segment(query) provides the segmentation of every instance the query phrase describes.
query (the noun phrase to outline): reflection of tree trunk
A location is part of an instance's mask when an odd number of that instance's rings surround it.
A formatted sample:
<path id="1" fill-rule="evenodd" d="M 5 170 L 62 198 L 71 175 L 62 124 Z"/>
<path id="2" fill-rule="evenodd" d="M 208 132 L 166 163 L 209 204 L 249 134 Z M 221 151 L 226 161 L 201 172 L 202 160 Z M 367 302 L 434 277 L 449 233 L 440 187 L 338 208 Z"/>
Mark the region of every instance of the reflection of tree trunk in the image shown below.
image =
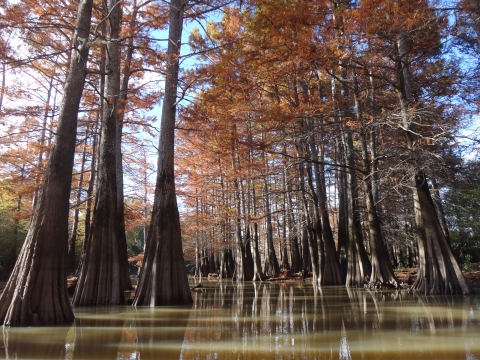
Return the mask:
<path id="1" fill-rule="evenodd" d="M 160 308 L 145 308 L 137 309 L 135 321 L 138 335 L 138 346 L 141 360 L 156 360 L 177 360 L 181 358 L 181 353 L 186 331 L 189 324 L 191 310 L 191 306 L 183 306 L 179 307 L 171 308 L 165 311 Z"/>
<path id="2" fill-rule="evenodd" d="M 0 352 L 0 358 L 4 359 L 62 359 L 66 358 L 66 340 L 68 333 L 74 328 L 56 327 L 51 327 L 40 330 L 41 329 L 33 327 L 21 330 L 7 327 L 3 327 L 3 348 Z"/>
<path id="3" fill-rule="evenodd" d="M 75 338 L 73 359 L 116 359 L 118 354 L 118 348 L 120 344 L 122 336 L 122 331 L 125 324 L 125 315 L 123 311 L 119 311 L 112 313 L 112 309 L 96 307 L 98 308 L 84 308 L 89 310 L 84 313 L 75 320 Z M 90 311 L 94 311 L 93 315 Z"/>

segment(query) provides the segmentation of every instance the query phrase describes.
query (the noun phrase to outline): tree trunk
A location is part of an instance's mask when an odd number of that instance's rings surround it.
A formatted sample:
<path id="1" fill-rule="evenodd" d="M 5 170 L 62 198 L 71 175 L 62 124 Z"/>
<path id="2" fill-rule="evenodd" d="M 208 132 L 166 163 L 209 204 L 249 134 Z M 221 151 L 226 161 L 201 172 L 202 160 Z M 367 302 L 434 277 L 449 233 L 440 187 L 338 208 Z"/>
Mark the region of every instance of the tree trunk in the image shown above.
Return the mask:
<path id="1" fill-rule="evenodd" d="M 128 260 L 125 235 L 121 236 L 121 227 L 118 223 L 117 202 L 116 161 L 116 129 L 118 120 L 120 83 L 120 52 L 118 40 L 121 28 L 122 10 L 116 0 L 108 0 L 108 14 L 107 49 L 106 68 L 108 72 L 105 84 L 105 98 L 103 106 L 103 122 L 100 146 L 99 173 L 92 226 L 88 243 L 89 247 L 85 248 L 85 252 L 72 304 L 76 306 L 89 305 L 113 305 L 125 303 L 124 290 L 132 289 L 128 272 Z"/>
<path id="2" fill-rule="evenodd" d="M 324 253 L 323 260 L 320 264 L 320 272 L 321 276 L 319 285 L 341 285 L 345 283 L 338 260 L 338 256 L 335 248 L 335 244 L 328 214 L 325 180 L 324 168 L 323 164 L 324 158 L 323 146 L 320 146 L 320 159 L 317 143 L 316 145 L 312 135 L 312 140 L 310 144 L 311 150 L 311 155 L 314 161 L 314 167 L 316 183 L 317 194 L 316 198 L 317 202 L 319 220 L 321 223 L 321 237 L 323 244 L 323 251 Z"/>
<path id="3" fill-rule="evenodd" d="M 353 142 L 351 130 L 344 130 L 344 144 L 346 152 L 347 178 L 348 208 L 348 228 L 349 240 L 347 258 L 347 270 L 346 285 L 349 287 L 363 287 L 367 277 L 371 274 L 371 264 L 366 252 L 363 242 L 360 219 L 358 200 L 358 195 L 355 166 Z"/>
<path id="4" fill-rule="evenodd" d="M 88 128 L 87 128 L 85 136 L 84 144 L 82 154 L 80 175 L 79 176 L 77 193 L 76 200 L 76 207 L 74 212 L 74 216 L 71 230 L 68 242 L 67 272 L 67 274 L 73 274 L 76 269 L 76 256 L 75 252 L 76 248 L 76 241 L 78 228 L 79 212 L 79 205 L 81 201 L 81 197 L 83 190 L 83 178 L 85 169 L 86 157 L 86 153 L 88 133 Z"/>
<path id="5" fill-rule="evenodd" d="M 258 226 L 257 222 L 254 222 L 253 227 L 252 247 L 253 249 L 252 257 L 254 262 L 253 281 L 265 281 L 266 277 L 262 269 L 261 260 L 258 245 L 259 247 L 259 241 Z M 253 216 L 256 217 L 257 213 L 256 206 L 256 202 L 255 185 L 253 181 L 254 180 L 250 180 L 249 185 L 249 189 L 251 189 L 251 194 L 249 190 L 249 195 L 251 195 L 252 200 Z"/>
<path id="6" fill-rule="evenodd" d="M 415 176 L 414 181 L 415 188 L 417 195 L 415 198 L 415 206 L 419 208 L 415 215 L 418 238 L 419 258 L 419 268 L 417 278 L 412 288 L 422 294 L 429 295 L 454 294 L 473 294 L 473 289 L 465 278 L 441 227 L 424 173 L 419 171 Z"/>
<path id="7" fill-rule="evenodd" d="M 184 10 L 186 4 L 184 0 L 172 0 L 170 4 L 169 37 L 167 53 L 168 57 L 165 86 L 165 92 L 162 110 L 157 176 L 153 209 L 143 266 L 143 270 L 138 286 L 134 301 L 135 306 L 147 305 L 152 306 L 182 304 L 189 304 L 193 303 L 183 256 L 180 222 L 176 197 L 174 175 L 174 131 L 175 125 L 177 92 L 179 72 L 179 61 Z"/>
<path id="8" fill-rule="evenodd" d="M 265 202 L 266 224 L 266 235 L 267 239 L 266 243 L 267 249 L 265 256 L 264 273 L 267 276 L 274 276 L 280 273 L 280 269 L 277 257 L 276 256 L 273 238 L 272 218 L 271 214 L 270 201 L 270 196 L 269 192 L 268 181 L 266 177 L 264 180 L 264 194 Z"/>
<path id="9" fill-rule="evenodd" d="M 13 272 L 0 298 L 0 320 L 3 325 L 18 326 L 47 325 L 59 325 L 73 323 L 74 317 L 68 297 L 66 278 L 66 259 L 67 251 L 69 202 L 76 138 L 77 116 L 86 76 L 86 67 L 89 49 L 87 42 L 89 35 L 93 1 L 84 0 L 79 3 L 74 39 L 75 49 L 70 66 L 70 70 L 65 84 L 63 101 L 59 116 L 56 134 L 46 171 L 44 183 L 25 241 Z"/>
<path id="10" fill-rule="evenodd" d="M 430 192 L 424 170 L 418 170 L 418 164 L 410 171 L 414 174 L 412 177 L 415 223 L 418 246 L 418 276 L 412 288 L 421 293 L 428 295 L 451 294 L 472 294 L 473 290 L 465 278 L 448 242 L 439 220 Z M 398 94 L 402 120 L 402 126 L 406 134 L 407 147 L 411 152 L 415 152 L 414 146 L 415 138 L 415 127 L 409 118 L 409 106 L 414 103 L 414 99 L 412 87 L 412 81 L 409 66 L 406 35 L 400 32 L 397 37 L 398 59 L 398 75 L 402 90 Z"/>
<path id="11" fill-rule="evenodd" d="M 124 255 L 128 257 L 127 250 L 127 245 L 125 223 L 123 168 L 122 141 L 123 129 L 123 124 L 125 115 L 125 111 L 128 94 L 128 88 L 131 72 L 130 68 L 134 50 L 134 30 L 136 26 L 136 20 L 138 12 L 137 4 L 136 0 L 133 3 L 133 10 L 131 16 L 129 27 L 129 37 L 127 45 L 123 69 L 123 76 L 118 95 L 115 146 L 117 193 L 117 214 L 119 229 L 119 242 L 120 252 Z M 128 266 L 122 269 L 124 273 L 122 277 L 123 285 L 124 289 L 128 290 L 132 289 Z M 120 51 L 118 56 L 120 57 Z M 120 7 L 119 3 L 117 6 Z"/>
<path id="12" fill-rule="evenodd" d="M 303 211 L 305 223 L 303 231 L 304 250 L 304 274 L 306 276 L 306 272 L 307 267 L 305 266 L 308 260 L 311 267 L 313 278 L 313 283 L 317 285 L 319 278 L 319 264 L 317 242 L 316 244 L 317 237 L 316 230 L 313 226 L 317 227 L 318 223 L 312 224 L 308 203 L 306 196 L 304 166 L 302 162 L 299 165 L 300 186 L 303 205 Z M 309 259 L 305 257 L 308 253 Z"/>
<path id="13" fill-rule="evenodd" d="M 372 187 L 374 183 L 375 169 L 371 173 L 366 137 L 366 130 L 364 129 L 360 133 L 361 151 L 363 176 L 364 194 L 367 212 L 367 218 L 369 234 L 369 240 L 371 259 L 371 265 L 370 281 L 375 283 L 378 279 L 383 283 L 388 283 L 397 288 L 398 286 L 398 281 L 395 276 L 391 262 L 390 262 L 387 249 L 385 245 L 377 212 L 375 205 L 374 194 Z M 363 124 L 363 112 L 362 107 L 359 101 L 359 93 L 357 77 L 354 72 L 354 96 L 356 119 Z M 372 163 L 376 160 L 372 158 Z"/>

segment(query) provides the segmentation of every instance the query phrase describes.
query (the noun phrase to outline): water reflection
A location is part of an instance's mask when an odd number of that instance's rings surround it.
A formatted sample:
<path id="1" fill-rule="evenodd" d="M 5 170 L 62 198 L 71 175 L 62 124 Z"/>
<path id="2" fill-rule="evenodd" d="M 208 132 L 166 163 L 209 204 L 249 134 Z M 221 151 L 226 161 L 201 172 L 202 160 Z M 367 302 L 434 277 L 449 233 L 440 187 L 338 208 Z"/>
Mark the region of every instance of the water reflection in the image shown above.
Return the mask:
<path id="1" fill-rule="evenodd" d="M 403 292 L 370 293 L 363 290 L 334 287 L 315 289 L 309 285 L 299 284 L 249 283 L 215 282 L 204 282 L 203 291 L 195 293 L 193 307 L 167 307 L 134 309 L 129 307 L 99 308 L 75 308 L 76 318 L 74 326 L 67 328 L 4 328 L 0 340 L 0 358 L 17 359 L 225 359 L 421 359 L 480 359 L 480 297 L 441 296 L 431 297 L 419 297 Z"/>

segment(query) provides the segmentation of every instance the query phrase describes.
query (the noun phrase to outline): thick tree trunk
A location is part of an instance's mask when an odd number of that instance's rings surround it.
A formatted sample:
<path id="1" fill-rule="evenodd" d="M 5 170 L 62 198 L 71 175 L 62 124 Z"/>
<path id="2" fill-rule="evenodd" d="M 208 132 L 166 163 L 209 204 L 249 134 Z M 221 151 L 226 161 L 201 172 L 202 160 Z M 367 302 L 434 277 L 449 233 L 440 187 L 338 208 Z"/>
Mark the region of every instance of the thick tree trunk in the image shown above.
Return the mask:
<path id="1" fill-rule="evenodd" d="M 429 295 L 454 294 L 473 294 L 473 289 L 465 278 L 448 242 L 442 230 L 429 189 L 426 178 L 423 172 L 419 172 L 415 175 L 414 182 L 415 188 L 417 195 L 415 198 L 415 206 L 419 208 L 415 215 L 417 232 L 419 244 L 419 270 L 417 278 L 412 288 L 422 294 Z"/>
<path id="2" fill-rule="evenodd" d="M 69 301 L 66 280 L 66 260 L 67 250 L 69 201 L 76 139 L 77 117 L 86 75 L 86 67 L 89 49 L 87 44 L 91 22 L 92 0 L 84 0 L 79 3 L 74 40 L 75 48 L 70 66 L 70 70 L 65 84 L 63 101 L 59 116 L 56 134 L 45 176 L 44 184 L 25 241 L 13 272 L 0 298 L 0 321 L 3 325 L 18 326 L 45 325 L 57 325 L 73 323 L 74 317 Z"/>
<path id="3" fill-rule="evenodd" d="M 157 177 L 153 210 L 145 254 L 143 271 L 138 286 L 134 301 L 135 306 L 147 305 L 152 306 L 162 305 L 189 304 L 193 303 L 183 256 L 180 222 L 176 197 L 174 175 L 174 135 L 179 67 L 179 60 L 184 9 L 186 4 L 184 0 L 171 0 L 170 7 L 168 53 L 168 59 L 165 86 L 165 95 L 162 110 Z"/>
<path id="4" fill-rule="evenodd" d="M 85 248 L 85 252 L 74 296 L 72 302 L 74 306 L 85 305 L 112 305 L 125 303 L 124 290 L 132 289 L 128 272 L 128 262 L 125 235 L 121 236 L 121 227 L 118 222 L 116 163 L 116 130 L 118 119 L 120 83 L 120 52 L 118 40 L 121 28 L 122 10 L 116 0 L 108 0 L 108 14 L 107 49 L 106 68 L 108 72 L 105 85 L 105 98 L 103 106 L 103 121 L 100 150 L 98 185 L 93 216 L 93 222 L 88 243 L 89 247 Z"/>
<path id="5" fill-rule="evenodd" d="M 421 293 L 429 295 L 450 294 L 472 294 L 473 290 L 465 278 L 448 242 L 439 220 L 430 192 L 425 174 L 423 170 L 418 171 L 418 165 L 410 171 L 414 174 L 412 177 L 415 223 L 418 246 L 418 276 L 412 288 Z M 415 127 L 408 116 L 409 108 L 414 102 L 411 77 L 408 58 L 407 41 L 405 34 L 399 33 L 397 37 L 398 59 L 398 74 L 401 90 L 398 95 L 402 120 L 402 126 L 406 134 L 407 147 L 411 152 L 415 152 L 414 146 L 415 138 Z"/>

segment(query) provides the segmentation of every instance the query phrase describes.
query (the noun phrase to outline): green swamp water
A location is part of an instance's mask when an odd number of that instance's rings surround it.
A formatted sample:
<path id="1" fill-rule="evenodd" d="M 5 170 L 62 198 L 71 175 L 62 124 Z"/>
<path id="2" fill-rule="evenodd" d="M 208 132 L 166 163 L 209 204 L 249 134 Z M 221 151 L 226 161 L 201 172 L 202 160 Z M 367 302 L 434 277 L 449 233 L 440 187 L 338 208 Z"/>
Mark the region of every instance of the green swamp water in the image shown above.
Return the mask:
<path id="1" fill-rule="evenodd" d="M 237 284 L 230 281 L 216 282 L 205 281 L 203 292 L 194 293 L 194 305 L 187 307 L 134 308 L 130 307 L 94 307 L 75 308 L 76 319 L 73 326 L 50 328 L 3 328 L 0 334 L 0 358 L 15 359 L 213 359 L 372 359 L 480 359 L 480 296 L 447 296 L 421 297 L 402 292 L 371 293 L 363 290 L 338 287 L 315 289 L 310 284 L 296 283 L 253 283 Z"/>

